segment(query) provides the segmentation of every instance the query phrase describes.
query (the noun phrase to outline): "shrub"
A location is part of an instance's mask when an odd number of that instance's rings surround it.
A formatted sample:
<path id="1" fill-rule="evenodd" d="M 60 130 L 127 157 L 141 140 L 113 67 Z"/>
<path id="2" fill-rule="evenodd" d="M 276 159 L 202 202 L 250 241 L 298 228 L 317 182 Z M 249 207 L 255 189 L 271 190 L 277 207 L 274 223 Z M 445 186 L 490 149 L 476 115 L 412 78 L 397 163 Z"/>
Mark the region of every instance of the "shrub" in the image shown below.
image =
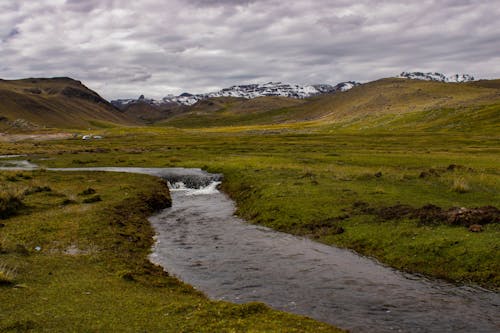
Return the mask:
<path id="1" fill-rule="evenodd" d="M 4 219 L 14 215 L 24 206 L 22 201 L 23 197 L 19 194 L 15 192 L 2 190 L 0 193 L 0 219 Z"/>
<path id="2" fill-rule="evenodd" d="M 90 187 L 84 190 L 80 193 L 78 194 L 81 195 L 86 195 L 95 194 L 96 192 L 96 190 Z"/>
<path id="3" fill-rule="evenodd" d="M 64 206 L 77 203 L 76 201 L 68 198 L 67 198 L 63 200 L 61 204 L 62 205 Z"/>
<path id="4" fill-rule="evenodd" d="M 82 202 L 85 203 L 93 203 L 97 202 L 102 201 L 101 197 L 99 195 L 95 195 L 95 196 L 90 197 L 83 200 Z"/>
<path id="5" fill-rule="evenodd" d="M 24 191 L 24 195 L 30 195 L 35 193 L 46 192 L 51 192 L 52 190 L 50 187 L 46 186 L 34 186 L 36 187 L 31 187 L 27 189 Z"/>

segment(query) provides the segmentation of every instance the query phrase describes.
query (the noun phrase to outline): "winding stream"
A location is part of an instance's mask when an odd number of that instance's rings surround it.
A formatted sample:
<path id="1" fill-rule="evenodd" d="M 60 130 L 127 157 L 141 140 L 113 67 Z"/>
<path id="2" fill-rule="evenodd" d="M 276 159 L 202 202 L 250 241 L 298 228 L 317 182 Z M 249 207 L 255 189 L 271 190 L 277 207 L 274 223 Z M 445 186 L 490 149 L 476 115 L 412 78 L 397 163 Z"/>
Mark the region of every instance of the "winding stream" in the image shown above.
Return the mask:
<path id="1" fill-rule="evenodd" d="M 301 314 L 357 332 L 500 332 L 500 294 L 476 288 L 459 286 L 399 272 L 347 250 L 340 249 L 247 223 L 234 215 L 235 204 L 216 188 L 221 175 L 211 175 L 199 169 L 165 168 L 77 168 L 49 170 L 87 170 L 143 173 L 166 178 L 173 185 L 171 193 L 174 205 L 149 219 L 158 234 L 150 260 L 161 265 L 169 272 L 207 294 L 211 298 L 240 303 L 252 301 L 260 301 L 280 310 Z"/>

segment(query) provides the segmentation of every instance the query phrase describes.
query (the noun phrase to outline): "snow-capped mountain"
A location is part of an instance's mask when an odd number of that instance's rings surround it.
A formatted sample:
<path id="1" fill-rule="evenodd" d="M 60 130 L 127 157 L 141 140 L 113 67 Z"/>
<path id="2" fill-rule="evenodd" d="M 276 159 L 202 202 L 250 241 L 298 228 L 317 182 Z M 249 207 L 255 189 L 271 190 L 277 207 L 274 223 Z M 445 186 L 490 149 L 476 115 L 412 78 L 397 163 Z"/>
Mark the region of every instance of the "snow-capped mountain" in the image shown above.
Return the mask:
<path id="1" fill-rule="evenodd" d="M 180 105 L 192 105 L 201 100 L 214 97 L 235 97 L 248 99 L 266 96 L 277 96 L 301 99 L 325 93 L 340 92 L 346 91 L 361 83 L 351 81 L 346 82 L 342 82 L 334 86 L 328 84 L 308 85 L 294 85 L 278 82 L 270 82 L 263 84 L 257 84 L 237 85 L 222 89 L 218 91 L 209 93 L 192 95 L 194 94 L 184 93 L 178 96 L 168 95 L 161 100 L 146 99 L 143 95 L 138 99 L 123 99 L 111 101 L 112 104 L 120 108 L 124 107 L 129 104 L 141 102 L 154 105 L 161 105 L 174 103 Z"/>
<path id="2" fill-rule="evenodd" d="M 429 73 L 417 72 L 403 72 L 397 77 L 402 78 L 421 80 L 431 81 L 448 82 L 455 82 L 453 83 L 461 82 L 465 82 L 474 81 L 474 77 L 468 74 L 455 74 L 450 76 L 446 76 L 441 73 L 435 73 L 427 72 Z"/>

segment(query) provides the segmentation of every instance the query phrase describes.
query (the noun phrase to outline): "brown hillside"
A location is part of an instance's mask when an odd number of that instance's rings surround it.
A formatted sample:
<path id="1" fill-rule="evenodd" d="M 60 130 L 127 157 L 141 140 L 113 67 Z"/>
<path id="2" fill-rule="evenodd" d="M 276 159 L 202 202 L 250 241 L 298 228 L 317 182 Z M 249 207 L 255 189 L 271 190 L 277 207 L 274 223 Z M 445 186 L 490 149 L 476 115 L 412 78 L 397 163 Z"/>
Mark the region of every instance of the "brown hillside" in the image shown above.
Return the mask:
<path id="1" fill-rule="evenodd" d="M 69 128 L 82 128 L 107 126 L 111 124 L 117 124 L 130 125 L 135 124 L 133 120 L 114 107 L 95 92 L 89 89 L 80 82 L 69 78 L 31 78 L 18 80 L 0 80 L 0 111 L 1 127 L 8 127 L 15 123 L 27 123 L 31 126 Z"/>

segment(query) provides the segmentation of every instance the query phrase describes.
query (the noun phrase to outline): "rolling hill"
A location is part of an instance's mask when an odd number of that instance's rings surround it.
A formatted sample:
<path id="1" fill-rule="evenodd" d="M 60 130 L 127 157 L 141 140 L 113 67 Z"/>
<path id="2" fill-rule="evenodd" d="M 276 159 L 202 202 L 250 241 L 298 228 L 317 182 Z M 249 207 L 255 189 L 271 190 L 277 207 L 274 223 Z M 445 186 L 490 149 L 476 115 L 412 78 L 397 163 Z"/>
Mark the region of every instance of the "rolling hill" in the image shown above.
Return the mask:
<path id="1" fill-rule="evenodd" d="M 201 100 L 190 106 L 174 103 L 157 105 L 141 98 L 118 109 L 78 81 L 68 78 L 0 80 L 0 128 L 38 128 L 45 127 L 68 128 L 95 128 L 120 125 L 145 125 L 184 127 L 196 127 L 237 126 L 303 123 L 318 126 L 364 130 L 383 128 L 389 130 L 398 128 L 415 129 L 452 129 L 463 130 L 490 129 L 494 132 L 500 120 L 500 80 L 485 80 L 455 83 L 397 78 L 387 78 L 355 86 L 344 92 L 326 93 L 303 99 L 274 96 L 266 96 L 249 99 L 240 97 L 213 97 Z"/>
<path id="2" fill-rule="evenodd" d="M 471 126 L 476 122 L 483 122 L 485 126 L 493 126 L 500 121 L 500 80 L 478 81 L 462 83 L 448 83 L 397 78 L 386 78 L 357 86 L 346 92 L 320 95 L 304 100 L 295 100 L 284 98 L 259 98 L 236 103 L 218 98 L 214 98 L 195 104 L 185 112 L 160 122 L 163 125 L 185 127 L 202 127 L 211 126 L 273 124 L 300 122 L 307 122 L 319 125 L 330 125 L 359 128 L 390 126 L 405 126 L 405 118 L 413 127 L 416 123 L 423 124 L 432 122 L 435 126 L 439 121 L 440 115 L 447 119 L 441 119 L 442 126 L 455 126 L 445 122 L 449 121 L 456 122 L 466 118 L 472 121 Z"/>
<path id="3" fill-rule="evenodd" d="M 47 127 L 70 128 L 106 127 L 118 124 L 125 125 L 131 125 L 137 122 L 114 107 L 95 92 L 86 87 L 79 81 L 64 77 L 59 78 L 33 78 L 17 80 L 0 80 L 0 128 L 38 128 Z"/>

